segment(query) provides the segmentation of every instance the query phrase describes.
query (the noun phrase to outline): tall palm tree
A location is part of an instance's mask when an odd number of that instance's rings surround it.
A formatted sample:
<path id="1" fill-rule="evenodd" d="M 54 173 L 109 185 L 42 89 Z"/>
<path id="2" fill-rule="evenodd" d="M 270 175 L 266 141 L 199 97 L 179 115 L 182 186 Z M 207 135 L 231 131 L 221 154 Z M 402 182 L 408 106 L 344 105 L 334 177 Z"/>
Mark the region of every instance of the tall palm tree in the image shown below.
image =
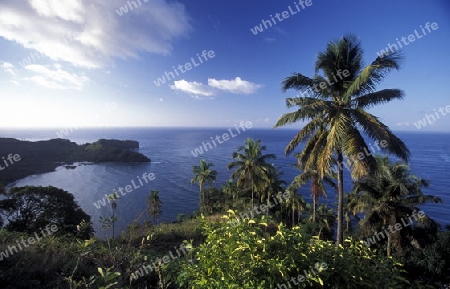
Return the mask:
<path id="1" fill-rule="evenodd" d="M 213 164 L 212 163 L 208 163 L 203 159 L 200 160 L 200 165 L 198 166 L 193 166 L 193 170 L 192 170 L 195 175 L 191 180 L 191 184 L 195 184 L 196 182 L 199 186 L 200 194 L 201 201 L 200 199 L 201 209 L 201 211 L 203 211 L 205 199 L 204 194 L 204 186 L 207 185 L 212 186 L 212 184 L 216 179 L 217 175 L 217 171 L 209 168 L 213 166 Z"/>
<path id="2" fill-rule="evenodd" d="M 393 164 L 390 163 L 388 157 L 376 157 L 377 167 L 377 173 L 355 183 L 353 191 L 348 197 L 348 207 L 351 213 L 355 214 L 360 213 L 365 213 L 364 219 L 360 222 L 361 230 L 364 235 L 372 235 L 374 231 L 382 231 L 382 227 L 394 226 L 402 220 L 408 220 L 408 216 L 412 215 L 413 211 L 419 211 L 418 206 L 428 202 L 440 203 L 441 199 L 431 195 L 424 195 L 421 189 L 429 185 L 428 181 L 419 178 L 411 173 L 409 166 L 400 162 Z M 402 239 L 410 229 L 402 228 L 403 234 L 399 231 L 392 233 L 387 229 L 387 255 L 391 256 L 391 249 L 393 245 L 401 249 Z M 437 223 L 427 217 L 422 220 L 425 227 L 432 231 L 437 227 Z"/>
<path id="3" fill-rule="evenodd" d="M 159 191 L 157 190 L 152 190 L 149 196 L 148 197 L 148 204 L 149 210 L 148 212 L 150 216 L 152 216 L 154 224 L 155 222 L 156 224 L 156 219 L 161 215 L 162 211 L 162 205 L 163 203 L 161 199 L 160 200 Z"/>
<path id="4" fill-rule="evenodd" d="M 269 212 L 270 203 L 271 197 L 276 195 L 277 193 L 282 192 L 284 191 L 284 187 L 287 183 L 285 181 L 281 179 L 282 172 L 278 172 L 279 168 L 274 170 L 270 171 L 269 176 L 270 181 L 268 185 L 264 191 L 260 194 L 261 200 L 262 203 L 265 199 L 267 203 L 268 208 L 266 212 L 266 216 L 268 216 Z"/>
<path id="5" fill-rule="evenodd" d="M 109 220 L 112 224 L 112 234 L 113 236 L 112 238 L 114 241 L 115 237 L 115 223 L 117 220 L 117 216 L 116 218 L 115 214 L 117 207 L 117 205 L 116 200 L 121 198 L 119 196 L 116 192 L 113 192 L 113 193 L 107 196 L 107 197 L 111 202 L 112 216 Z"/>
<path id="6" fill-rule="evenodd" d="M 336 244 L 343 244 L 343 215 L 344 199 L 343 174 L 344 156 L 354 161 L 349 166 L 352 178 L 357 179 L 365 175 L 376 167 L 376 162 L 372 155 L 363 152 L 369 152 L 368 147 L 363 137 L 365 135 L 371 139 L 384 144 L 383 149 L 406 161 L 409 157 L 409 151 L 404 143 L 392 133 L 390 129 L 375 116 L 366 111 L 374 106 L 393 100 L 403 98 L 403 92 L 398 89 L 385 89 L 375 92 L 375 87 L 392 69 L 399 69 L 400 52 L 396 52 L 377 58 L 370 64 L 363 68 L 363 51 L 359 40 L 354 35 L 346 35 L 340 40 L 328 43 L 326 50 L 319 53 L 315 65 L 316 75 L 312 78 L 296 73 L 284 79 L 282 86 L 283 91 L 290 89 L 295 89 L 301 92 L 303 96 L 286 99 L 287 108 L 298 107 L 296 111 L 283 114 L 274 126 L 279 127 L 301 121 L 309 121 L 296 135 L 285 148 L 285 155 L 290 154 L 301 142 L 306 142 L 301 155 L 301 162 L 305 164 L 305 169 L 317 167 L 320 177 L 324 177 L 332 168 L 332 164 L 337 160 L 337 166 L 333 169 L 337 172 L 338 184 L 337 231 Z M 362 153 L 364 158 L 359 158 Z"/>
<path id="7" fill-rule="evenodd" d="M 295 223 L 295 212 L 299 213 L 299 211 L 304 209 L 306 208 L 306 204 L 304 200 L 301 195 L 297 194 L 296 195 L 296 190 L 289 188 L 287 190 L 289 194 L 283 205 L 287 208 L 288 211 L 291 210 L 292 224 L 293 226 Z"/>
<path id="8" fill-rule="evenodd" d="M 237 186 L 243 189 L 251 189 L 252 209 L 254 206 L 254 193 L 263 193 L 263 191 L 270 183 L 270 177 L 275 169 L 271 164 L 266 163 L 267 160 L 276 158 L 274 154 L 263 154 L 263 152 L 266 148 L 266 146 L 261 146 L 261 140 L 254 141 L 251 137 L 245 140 L 245 146 L 238 147 L 237 151 L 232 153 L 232 158 L 236 160 L 227 165 L 228 169 L 236 168 L 232 175 L 233 179 L 237 178 Z"/>
<path id="9" fill-rule="evenodd" d="M 291 184 L 292 187 L 297 188 L 305 184 L 309 181 L 311 181 L 311 187 L 310 187 L 313 204 L 312 221 L 315 222 L 317 213 L 316 213 L 319 202 L 319 197 L 327 197 L 327 193 L 326 189 L 325 184 L 327 184 L 333 188 L 337 189 L 336 185 L 333 181 L 335 174 L 329 173 L 322 178 L 320 174 L 316 168 L 306 170 L 302 169 L 303 165 L 300 161 L 296 167 L 303 171 L 301 174 L 295 177 Z M 300 154 L 296 154 L 297 157 L 300 158 Z"/>

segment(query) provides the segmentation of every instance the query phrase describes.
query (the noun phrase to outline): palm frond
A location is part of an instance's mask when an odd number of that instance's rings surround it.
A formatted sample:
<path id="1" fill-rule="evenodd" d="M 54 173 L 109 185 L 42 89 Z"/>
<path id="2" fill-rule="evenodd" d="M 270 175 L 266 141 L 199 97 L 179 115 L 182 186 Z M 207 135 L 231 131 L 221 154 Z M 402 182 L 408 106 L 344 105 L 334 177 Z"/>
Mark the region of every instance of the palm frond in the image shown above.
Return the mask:
<path id="1" fill-rule="evenodd" d="M 384 149 L 389 152 L 393 154 L 406 161 L 408 161 L 410 154 L 409 150 L 404 142 L 393 134 L 391 130 L 387 126 L 380 122 L 378 118 L 365 111 L 361 109 L 356 109 L 351 111 L 352 118 L 361 126 L 366 134 L 373 140 L 380 142 L 380 143 L 384 141 L 385 145 Z"/>
<path id="2" fill-rule="evenodd" d="M 358 96 L 363 94 L 372 93 L 375 89 L 376 85 L 380 83 L 389 72 L 393 69 L 399 69 L 400 67 L 399 61 L 402 59 L 402 53 L 399 51 L 390 54 L 385 57 L 381 58 L 379 57 L 369 65 L 362 69 L 358 76 L 355 78 L 351 84 L 347 89 L 344 95 L 344 99 L 351 99 L 352 96 Z"/>
<path id="3" fill-rule="evenodd" d="M 351 101 L 353 102 L 355 107 L 363 109 L 367 109 L 377 105 L 389 102 L 392 100 L 397 99 L 402 100 L 404 97 L 404 92 L 400 90 L 396 89 L 385 89 L 380 91 L 379 91 L 360 96 Z"/>

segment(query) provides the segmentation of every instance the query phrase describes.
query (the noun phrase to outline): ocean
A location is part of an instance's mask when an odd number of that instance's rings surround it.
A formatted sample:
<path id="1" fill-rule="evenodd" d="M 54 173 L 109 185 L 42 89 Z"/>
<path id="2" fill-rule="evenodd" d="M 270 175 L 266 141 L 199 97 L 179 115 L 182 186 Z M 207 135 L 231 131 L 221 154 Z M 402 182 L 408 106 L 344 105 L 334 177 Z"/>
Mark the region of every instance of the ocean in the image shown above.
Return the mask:
<path id="1" fill-rule="evenodd" d="M 276 167 L 280 167 L 283 173 L 282 178 L 289 184 L 299 172 L 292 166 L 297 162 L 293 156 L 284 157 L 284 148 L 297 131 L 285 129 L 251 129 L 237 131 L 235 127 L 228 128 L 105 128 L 68 130 L 65 138 L 80 144 L 96 141 L 101 138 L 139 141 L 140 145 L 139 151 L 151 159 L 151 163 L 118 163 L 84 164 L 70 170 L 60 166 L 53 172 L 37 175 L 32 175 L 8 185 L 8 187 L 29 185 L 54 186 L 72 193 L 82 209 L 91 216 L 97 236 L 103 238 L 107 235 L 111 237 L 111 231 L 104 231 L 98 218 L 111 216 L 110 203 L 103 206 L 97 203 L 100 208 L 93 204 L 114 191 L 128 186 L 128 192 L 117 201 L 117 214 L 116 232 L 121 232 L 129 224 L 140 215 L 150 221 L 150 217 L 146 214 L 147 198 L 151 190 L 158 190 L 163 204 L 160 222 L 174 222 L 179 214 L 188 215 L 198 209 L 199 197 L 198 185 L 191 185 L 190 181 L 193 177 L 192 167 L 199 164 L 201 158 L 214 164 L 213 168 L 219 172 L 215 186 L 219 186 L 230 178 L 232 171 L 227 170 L 226 165 L 232 161 L 231 154 L 249 137 L 260 139 L 267 148 L 265 153 L 273 153 L 278 157 L 273 162 Z M 450 224 L 450 133 L 395 132 L 406 143 L 412 154 L 410 163 L 413 173 L 422 178 L 430 180 L 432 184 L 423 192 L 443 198 L 443 204 L 430 204 L 420 207 L 424 212 L 442 225 Z M 58 129 L 18 129 L 12 130 L 0 129 L 0 137 L 9 137 L 25 140 L 33 141 L 57 138 Z M 319 201 L 333 206 L 336 202 L 336 195 L 334 191 L 328 191 L 328 198 Z M 304 186 L 298 191 L 307 201 L 311 201 L 309 186 Z M 346 191 L 351 189 L 349 171 L 344 169 Z M 217 135 L 222 136 L 225 132 L 229 135 L 229 140 L 213 141 Z M 144 179 L 144 175 L 154 175 L 154 180 Z M 204 153 L 195 152 L 201 146 Z"/>

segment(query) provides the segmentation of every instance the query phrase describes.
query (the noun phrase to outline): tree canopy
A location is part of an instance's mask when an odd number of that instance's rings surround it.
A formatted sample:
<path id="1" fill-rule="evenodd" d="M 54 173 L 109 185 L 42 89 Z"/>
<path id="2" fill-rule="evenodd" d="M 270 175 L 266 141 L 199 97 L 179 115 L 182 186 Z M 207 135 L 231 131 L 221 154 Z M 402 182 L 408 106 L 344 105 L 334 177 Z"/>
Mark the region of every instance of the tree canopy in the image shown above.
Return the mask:
<path id="1" fill-rule="evenodd" d="M 92 225 L 79 232 L 76 227 L 83 222 L 88 224 L 92 218 L 82 210 L 75 201 L 74 196 L 70 193 L 61 189 L 51 186 L 44 187 L 40 186 L 26 186 L 24 187 L 16 187 L 2 193 L 6 198 L 0 202 L 0 215 L 3 221 L 6 221 L 4 225 L 6 229 L 10 231 L 25 232 L 31 234 L 39 231 L 48 224 L 55 224 L 58 228 L 58 234 L 67 234 L 77 235 L 83 238 L 89 238 L 93 232 Z"/>

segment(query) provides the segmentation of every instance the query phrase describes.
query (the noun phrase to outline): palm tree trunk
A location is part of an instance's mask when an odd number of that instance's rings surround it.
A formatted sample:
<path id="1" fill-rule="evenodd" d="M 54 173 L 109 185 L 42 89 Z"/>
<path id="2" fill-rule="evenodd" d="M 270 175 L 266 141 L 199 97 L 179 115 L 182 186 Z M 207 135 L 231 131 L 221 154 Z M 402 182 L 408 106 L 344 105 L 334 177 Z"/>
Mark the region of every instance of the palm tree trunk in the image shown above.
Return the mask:
<path id="1" fill-rule="evenodd" d="M 254 191 L 253 187 L 254 183 L 253 182 L 253 178 L 251 184 L 252 182 L 252 210 L 254 207 Z"/>
<path id="2" fill-rule="evenodd" d="M 346 218 L 346 232 L 349 233 L 349 228 L 350 218 L 347 213 Z"/>
<path id="3" fill-rule="evenodd" d="M 295 209 L 296 208 L 292 207 L 292 227 L 294 225 L 295 221 Z"/>
<path id="4" fill-rule="evenodd" d="M 342 154 L 339 150 L 337 154 L 338 168 L 338 198 L 337 219 L 337 228 L 336 245 L 342 245 L 343 243 L 343 205 L 344 207 L 343 201 L 344 201 L 343 197 L 344 193 L 343 182 L 343 156 Z"/>
<path id="5" fill-rule="evenodd" d="M 315 223 L 316 217 L 316 198 L 317 197 L 313 196 L 313 223 Z"/>
<path id="6" fill-rule="evenodd" d="M 204 191 L 202 186 L 200 186 L 201 197 L 200 206 L 201 206 L 200 208 L 200 212 L 203 213 L 204 209 Z"/>
<path id="7" fill-rule="evenodd" d="M 115 215 L 115 211 L 113 209 L 112 220 L 112 234 L 113 238 L 112 238 L 114 241 L 115 237 L 115 223 L 114 219 Z"/>
<path id="8" fill-rule="evenodd" d="M 387 256 L 390 257 L 391 255 L 392 240 L 392 236 L 390 232 L 388 232 L 387 245 Z"/>
<path id="9" fill-rule="evenodd" d="M 389 229 L 387 239 L 387 255 L 388 257 L 391 256 L 392 252 L 392 242 L 393 234 L 392 234 Z M 390 212 L 390 216 L 389 219 L 388 224 L 392 225 L 392 227 L 394 227 L 397 219 L 396 218 L 395 212 Z"/>

